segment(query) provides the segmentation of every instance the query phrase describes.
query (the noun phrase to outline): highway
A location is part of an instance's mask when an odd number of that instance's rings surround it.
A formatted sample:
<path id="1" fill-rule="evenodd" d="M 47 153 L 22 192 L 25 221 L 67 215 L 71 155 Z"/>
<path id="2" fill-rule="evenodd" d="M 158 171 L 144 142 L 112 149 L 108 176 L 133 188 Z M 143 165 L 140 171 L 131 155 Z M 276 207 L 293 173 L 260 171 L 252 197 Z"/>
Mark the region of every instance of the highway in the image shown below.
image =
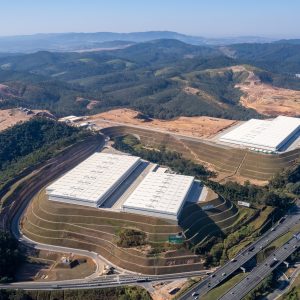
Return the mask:
<path id="1" fill-rule="evenodd" d="M 248 276 L 238 283 L 218 300 L 232 300 L 233 298 L 237 300 L 241 299 L 245 296 L 252 290 L 265 278 L 294 252 L 300 247 L 300 240 L 295 237 L 291 238 L 286 244 L 279 248 L 272 254 L 262 263 L 260 264 L 251 271 Z"/>
<path id="2" fill-rule="evenodd" d="M 146 282 L 165 281 L 178 279 L 183 278 L 187 278 L 204 275 L 207 273 L 207 269 L 202 271 L 198 271 L 183 273 L 160 275 L 152 275 L 148 276 L 142 275 L 117 275 L 101 276 L 97 278 L 92 279 L 88 278 L 84 279 L 70 280 L 46 282 L 18 282 L 6 284 L 1 284 L 0 289 L 11 289 L 38 290 L 42 290 L 65 289 L 82 289 L 103 287 L 109 287 L 132 284 L 136 284 L 141 285 Z"/>
<path id="3" fill-rule="evenodd" d="M 178 298 L 181 300 L 190 300 L 195 298 L 191 295 L 195 293 L 200 297 L 204 295 L 228 278 L 232 274 L 241 267 L 252 258 L 259 252 L 269 244 L 288 231 L 297 224 L 300 223 L 300 218 L 299 209 L 296 211 L 289 214 L 284 222 L 273 227 L 273 230 L 268 231 L 257 240 L 238 254 L 235 258 L 219 268 L 207 278 L 197 284 L 191 289 L 189 290 L 180 297 Z"/>

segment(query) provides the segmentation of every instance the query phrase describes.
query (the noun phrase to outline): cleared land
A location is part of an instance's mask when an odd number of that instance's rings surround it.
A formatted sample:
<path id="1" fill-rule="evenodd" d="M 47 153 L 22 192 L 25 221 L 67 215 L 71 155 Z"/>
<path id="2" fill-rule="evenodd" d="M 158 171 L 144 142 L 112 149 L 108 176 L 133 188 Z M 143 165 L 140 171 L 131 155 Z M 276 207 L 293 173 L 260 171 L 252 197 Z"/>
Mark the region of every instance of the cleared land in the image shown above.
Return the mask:
<path id="1" fill-rule="evenodd" d="M 45 281 L 66 280 L 84 278 L 88 276 L 92 275 L 96 268 L 94 262 L 89 258 L 77 256 L 70 255 L 70 253 L 60 253 L 44 251 L 40 251 L 37 256 L 32 257 L 28 257 L 28 261 L 21 265 L 20 269 L 18 270 L 17 277 L 17 281 L 26 281 L 30 280 L 37 281 Z M 73 261 L 78 259 L 78 264 L 71 268 L 66 263 L 65 266 L 62 262 L 62 257 L 69 257 Z"/>
<path id="2" fill-rule="evenodd" d="M 298 116 L 300 115 L 300 91 L 293 90 L 275 87 L 271 85 L 263 83 L 260 80 L 254 73 L 253 71 L 249 70 L 246 67 L 240 66 L 230 68 L 235 72 L 248 72 L 248 76 L 246 80 L 241 83 L 236 85 L 235 87 L 240 89 L 245 95 L 240 98 L 240 103 L 247 108 L 251 108 L 262 114 L 273 116 L 275 115 Z"/>
<path id="3" fill-rule="evenodd" d="M 27 115 L 26 113 L 21 111 L 18 109 L 10 109 L 6 110 L 0 110 L 0 131 L 2 131 L 11 126 L 15 125 L 16 123 L 28 121 L 29 120 L 38 113 L 40 113 L 44 112 L 48 114 L 48 112 L 39 110 L 33 110 L 33 114 L 31 114 Z"/>
<path id="4" fill-rule="evenodd" d="M 146 128 L 150 128 L 177 134 L 189 136 L 194 137 L 198 137 L 207 138 L 213 136 L 232 125 L 236 123 L 236 121 L 215 118 L 209 117 L 181 117 L 171 120 L 165 120 L 152 119 L 149 121 L 145 121 L 137 118 L 139 112 L 129 109 L 117 109 L 91 116 L 87 119 L 100 126 L 105 127 L 111 126 L 111 123 L 105 123 L 105 121 L 120 123 L 139 126 Z"/>

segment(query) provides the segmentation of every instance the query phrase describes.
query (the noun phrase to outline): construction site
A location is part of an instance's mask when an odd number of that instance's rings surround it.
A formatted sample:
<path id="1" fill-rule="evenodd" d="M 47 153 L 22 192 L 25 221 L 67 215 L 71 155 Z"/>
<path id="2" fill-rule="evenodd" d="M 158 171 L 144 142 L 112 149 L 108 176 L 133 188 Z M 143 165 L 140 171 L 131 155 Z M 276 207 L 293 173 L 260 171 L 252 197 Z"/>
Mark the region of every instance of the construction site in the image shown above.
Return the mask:
<path id="1" fill-rule="evenodd" d="M 217 180 L 222 180 L 229 178 L 242 182 L 246 180 L 251 180 L 256 183 L 261 184 L 265 183 L 273 177 L 277 173 L 283 169 L 292 166 L 300 156 L 300 147 L 295 147 L 294 149 L 272 155 L 261 152 L 252 151 L 244 147 L 234 147 L 217 142 L 213 140 L 198 139 L 175 135 L 164 132 L 160 132 L 147 129 L 128 126 L 115 126 L 101 129 L 102 133 L 112 138 L 131 134 L 139 138 L 142 143 L 146 146 L 153 147 L 158 147 L 163 144 L 167 149 L 181 153 L 183 157 L 205 165 L 210 169 L 216 171 L 218 175 Z"/>
<path id="2" fill-rule="evenodd" d="M 240 214 L 238 209 L 231 201 L 224 200 L 192 177 L 168 173 L 166 169 L 132 156 L 108 153 L 110 151 L 104 148 L 103 152 L 94 154 L 66 173 L 48 184 L 48 188 L 43 188 L 32 200 L 21 220 L 21 228 L 23 233 L 32 240 L 42 243 L 89 250 L 100 254 L 113 264 L 127 270 L 145 274 L 164 274 L 198 270 L 202 268 L 204 260 L 193 251 L 193 247 L 203 242 L 210 236 L 223 235 L 233 230 L 239 223 Z M 107 157 L 114 157 L 128 161 L 139 162 L 129 173 L 130 165 L 122 171 L 128 176 L 117 174 L 123 179 L 121 183 L 116 180 L 111 182 L 107 198 L 100 197 L 105 193 L 98 190 L 94 195 L 93 201 L 98 205 L 91 205 L 84 203 L 82 198 L 78 200 L 78 195 L 58 195 L 58 190 L 54 190 L 72 173 L 88 163 L 92 159 L 100 156 Z M 124 246 L 123 238 L 125 234 L 143 237 L 137 243 Z M 78 178 L 73 182 L 74 188 L 78 182 L 83 183 L 82 178 Z M 158 200 L 156 196 L 160 197 L 161 206 L 156 204 Z M 152 190 L 149 194 L 144 188 Z M 73 201 L 68 201 L 67 197 L 71 197 Z"/>
<path id="3" fill-rule="evenodd" d="M 39 191 L 33 198 L 21 219 L 21 230 L 25 236 L 36 242 L 86 250 L 98 253 L 114 265 L 130 271 L 146 274 L 166 274 L 199 270 L 204 268 L 205 258 L 194 250 L 213 237 L 224 237 L 246 223 L 258 217 L 260 209 L 240 208 L 229 200 L 225 200 L 190 176 L 175 174 L 166 168 L 133 156 L 129 156 L 114 149 L 110 146 L 104 146 L 100 153 L 92 152 L 77 164 L 67 169 L 63 169 L 54 176 L 46 177 L 42 184 L 38 178 Z M 207 166 L 211 170 L 215 170 L 219 173 L 215 180 L 235 177 L 267 181 L 276 173 L 286 167 L 293 165 L 300 154 L 299 148 L 270 155 L 266 153 L 253 151 L 245 147 L 234 147 L 206 140 L 195 139 L 147 129 L 130 126 L 110 126 L 101 130 L 106 142 L 116 137 L 131 135 L 140 140 L 144 147 L 156 149 L 163 145 L 167 149 L 181 153 L 183 157 Z M 106 182 L 100 189 L 94 182 Z M 93 159 L 103 161 L 98 166 Z M 118 173 L 114 165 L 121 166 Z M 52 174 L 46 169 L 44 174 Z M 176 189 L 176 198 L 172 193 Z M 93 185 L 93 192 L 88 191 Z M 39 178 L 43 178 L 43 174 L 39 174 Z"/>

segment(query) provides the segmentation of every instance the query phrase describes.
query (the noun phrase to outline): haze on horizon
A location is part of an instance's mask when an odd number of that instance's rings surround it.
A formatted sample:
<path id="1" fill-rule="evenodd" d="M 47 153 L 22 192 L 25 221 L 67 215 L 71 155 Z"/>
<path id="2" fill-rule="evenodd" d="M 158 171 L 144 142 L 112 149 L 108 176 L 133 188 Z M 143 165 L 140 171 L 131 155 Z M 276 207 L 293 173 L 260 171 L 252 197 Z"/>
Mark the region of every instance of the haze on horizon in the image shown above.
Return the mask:
<path id="1" fill-rule="evenodd" d="M 208 1 L 190 0 L 142 0 L 84 0 L 47 0 L 43 1 L 37 0 L 12 0 L 1 3 L 0 36 L 23 35 L 42 33 L 79 32 L 101 32 L 105 31 L 114 32 L 160 31 L 165 30 L 206 37 L 255 36 L 260 36 L 278 38 L 294 38 L 299 37 L 300 20 L 299 16 L 300 4 L 299 0 L 289 0 L 288 4 L 280 0 L 254 0 L 250 1 L 230 0 L 212 0 Z"/>

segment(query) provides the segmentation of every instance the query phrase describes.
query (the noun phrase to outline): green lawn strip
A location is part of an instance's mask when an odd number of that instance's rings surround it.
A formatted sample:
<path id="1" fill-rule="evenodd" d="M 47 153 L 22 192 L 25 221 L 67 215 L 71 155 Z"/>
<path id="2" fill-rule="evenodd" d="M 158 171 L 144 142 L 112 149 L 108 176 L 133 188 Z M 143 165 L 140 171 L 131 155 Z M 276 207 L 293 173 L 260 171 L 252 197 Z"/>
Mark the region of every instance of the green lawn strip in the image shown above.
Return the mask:
<path id="1" fill-rule="evenodd" d="M 217 299 L 223 295 L 230 289 L 233 287 L 244 278 L 249 274 L 246 273 L 240 273 L 231 278 L 223 284 L 215 288 L 201 298 L 201 300 L 212 300 Z"/>
<path id="2" fill-rule="evenodd" d="M 255 239 L 247 238 L 245 239 L 236 245 L 231 248 L 227 251 L 227 254 L 229 258 L 230 259 L 234 257 L 241 251 L 246 247 L 251 244 L 254 240 Z"/>
<path id="3" fill-rule="evenodd" d="M 288 240 L 292 238 L 293 234 L 292 232 L 288 232 L 286 233 L 278 238 L 279 239 L 274 240 L 272 243 L 267 246 L 268 248 L 272 247 L 279 248 L 285 244 Z"/>
<path id="4" fill-rule="evenodd" d="M 261 211 L 260 215 L 254 220 L 251 223 L 253 226 L 255 230 L 260 229 L 264 224 L 267 220 L 270 214 L 273 212 L 274 208 L 270 206 L 268 206 L 262 211 Z"/>

